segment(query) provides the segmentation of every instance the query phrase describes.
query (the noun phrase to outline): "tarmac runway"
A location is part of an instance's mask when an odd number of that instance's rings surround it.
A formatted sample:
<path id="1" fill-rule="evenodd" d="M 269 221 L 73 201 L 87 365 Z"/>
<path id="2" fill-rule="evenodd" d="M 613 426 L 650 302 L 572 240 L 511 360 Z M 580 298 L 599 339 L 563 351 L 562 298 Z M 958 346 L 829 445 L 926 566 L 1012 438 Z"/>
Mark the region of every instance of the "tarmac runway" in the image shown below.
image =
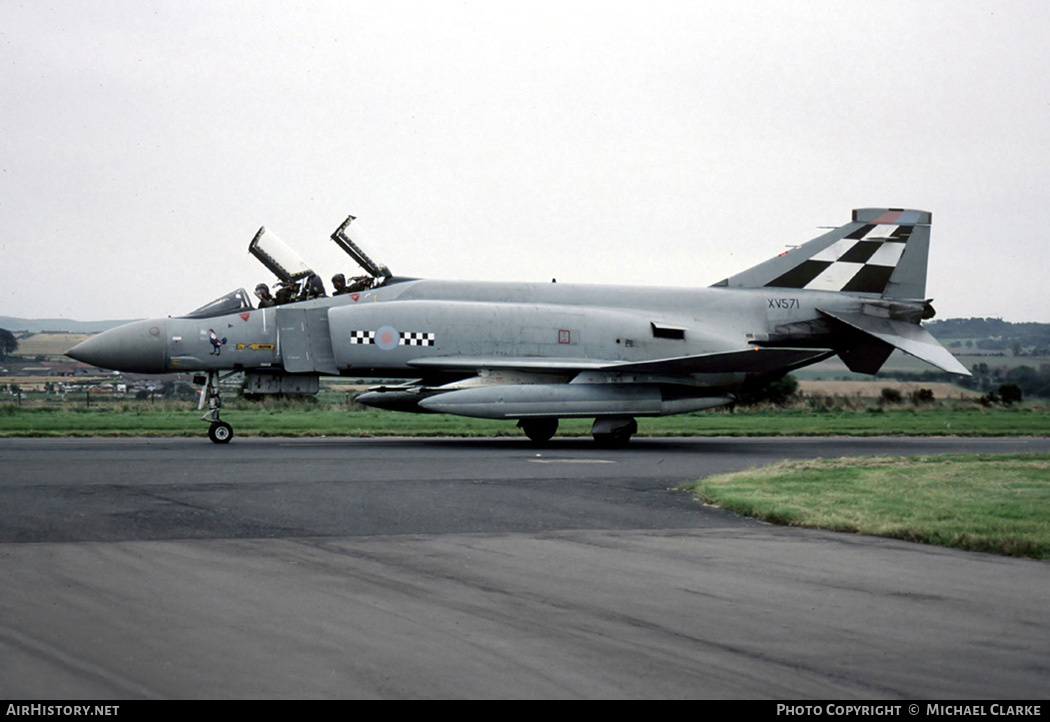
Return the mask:
<path id="1" fill-rule="evenodd" d="M 224 447 L 199 439 L 0 439 L 0 696 L 7 698 L 806 698 L 839 699 L 1045 698 L 1050 684 L 1050 564 L 873 538 L 769 526 L 705 507 L 674 487 L 702 476 L 794 458 L 985 451 L 1050 451 L 1050 439 L 726 439 L 635 439 L 628 450 L 600 451 L 587 439 L 558 439 L 542 450 L 521 439 L 238 439 Z"/>

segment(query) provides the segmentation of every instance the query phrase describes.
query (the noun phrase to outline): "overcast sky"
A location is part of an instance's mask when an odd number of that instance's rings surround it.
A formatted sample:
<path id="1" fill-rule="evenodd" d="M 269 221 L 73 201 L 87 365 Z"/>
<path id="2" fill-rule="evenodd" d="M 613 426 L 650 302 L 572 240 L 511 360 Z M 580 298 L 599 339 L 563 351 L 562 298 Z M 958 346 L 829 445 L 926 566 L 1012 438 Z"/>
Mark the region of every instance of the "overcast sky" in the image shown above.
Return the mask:
<path id="1" fill-rule="evenodd" d="M 325 278 L 357 269 L 327 237 L 352 212 L 369 235 L 368 252 L 401 275 L 473 279 L 706 286 L 848 221 L 855 206 L 911 207 L 934 212 L 928 287 L 940 317 L 999 316 L 1008 320 L 1050 322 L 1046 215 L 1050 185 L 1050 3 L 946 1 L 796 2 L 362 2 L 0 1 L 0 315 L 88 320 L 179 315 L 233 289 L 275 279 L 245 250 L 261 224 L 277 233 Z"/>

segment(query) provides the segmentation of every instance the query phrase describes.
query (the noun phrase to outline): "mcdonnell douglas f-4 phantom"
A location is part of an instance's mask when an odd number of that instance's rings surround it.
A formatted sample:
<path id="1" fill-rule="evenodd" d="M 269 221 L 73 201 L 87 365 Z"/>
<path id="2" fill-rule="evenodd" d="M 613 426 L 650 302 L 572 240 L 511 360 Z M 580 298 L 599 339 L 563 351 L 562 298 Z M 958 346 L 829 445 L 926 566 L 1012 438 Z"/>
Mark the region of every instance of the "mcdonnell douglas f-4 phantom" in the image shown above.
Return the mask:
<path id="1" fill-rule="evenodd" d="M 100 367 L 137 373 L 197 372 L 212 442 L 229 442 L 233 431 L 220 417 L 219 379 L 243 371 L 251 393 L 316 393 L 321 375 L 413 380 L 397 385 L 376 387 L 358 397 L 358 402 L 383 409 L 515 420 L 529 438 L 543 443 L 555 434 L 559 418 L 593 417 L 592 437 L 603 446 L 623 446 L 637 429 L 635 417 L 677 414 L 731 404 L 738 394 L 837 354 L 851 371 L 875 374 L 896 347 L 954 375 L 970 373 L 920 325 L 934 314 L 925 289 L 931 214 L 917 209 L 854 209 L 851 222 L 704 289 L 538 283 L 463 282 L 396 277 L 364 253 L 352 215 L 331 238 L 369 273 L 357 291 L 257 308 L 241 288 L 183 316 L 135 321 L 87 339 L 69 351 L 68 356 Z M 248 249 L 288 286 L 312 275 L 312 270 L 278 238 L 263 227 Z"/>

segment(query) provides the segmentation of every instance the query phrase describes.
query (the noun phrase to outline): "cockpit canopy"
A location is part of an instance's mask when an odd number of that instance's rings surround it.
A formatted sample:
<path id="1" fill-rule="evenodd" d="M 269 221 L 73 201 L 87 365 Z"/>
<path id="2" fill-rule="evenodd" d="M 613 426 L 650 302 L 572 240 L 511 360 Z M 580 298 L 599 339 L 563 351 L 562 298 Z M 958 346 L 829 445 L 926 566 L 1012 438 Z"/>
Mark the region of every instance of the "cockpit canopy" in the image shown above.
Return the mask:
<path id="1" fill-rule="evenodd" d="M 325 296 L 324 285 L 308 265 L 286 244 L 271 231 L 262 226 L 249 244 L 249 252 L 282 281 L 282 292 L 290 290 L 290 294 L 283 300 L 280 291 L 268 305 L 294 302 Z M 350 279 L 357 282 L 358 288 L 351 284 L 340 290 L 336 290 L 335 295 L 352 291 L 374 288 L 399 279 L 394 279 L 388 267 L 372 260 L 361 247 L 361 230 L 359 225 L 350 226 L 355 217 L 350 215 L 331 237 L 339 247 L 351 256 L 369 275 Z M 226 294 L 181 317 L 199 320 L 251 310 L 255 309 L 247 292 L 242 288 Z M 302 288 L 296 283 L 303 279 L 308 279 Z"/>
<path id="2" fill-rule="evenodd" d="M 206 304 L 182 317 L 198 319 L 214 317 L 254 309 L 245 290 L 241 288 L 231 292 Z"/>

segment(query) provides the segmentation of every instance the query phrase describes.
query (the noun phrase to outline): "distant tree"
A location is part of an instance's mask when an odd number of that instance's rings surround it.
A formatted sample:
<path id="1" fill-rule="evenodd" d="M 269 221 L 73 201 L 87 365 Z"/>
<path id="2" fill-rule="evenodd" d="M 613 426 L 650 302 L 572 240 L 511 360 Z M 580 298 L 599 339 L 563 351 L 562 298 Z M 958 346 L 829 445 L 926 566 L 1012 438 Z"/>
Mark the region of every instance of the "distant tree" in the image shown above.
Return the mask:
<path id="1" fill-rule="evenodd" d="M 1014 403 L 1020 403 L 1023 397 L 1022 390 L 1017 384 L 1013 383 L 999 385 L 998 394 L 1002 403 L 1008 406 Z"/>
<path id="2" fill-rule="evenodd" d="M 928 388 L 921 388 L 911 392 L 911 400 L 913 404 L 918 405 L 928 404 L 933 402 L 935 398 L 933 391 Z"/>
<path id="3" fill-rule="evenodd" d="M 799 384 L 796 378 L 789 373 L 782 378 L 769 384 L 766 388 L 767 399 L 772 403 L 778 405 L 785 405 L 794 400 L 798 393 Z"/>
<path id="4" fill-rule="evenodd" d="M 19 344 L 17 339 L 11 332 L 6 329 L 0 328 L 0 360 L 6 360 L 7 355 L 12 353 L 17 349 Z"/>
<path id="5" fill-rule="evenodd" d="M 190 385 L 181 381 L 169 380 L 164 382 L 156 394 L 164 398 L 168 398 L 186 401 L 196 400 L 199 397 L 197 391 Z"/>
<path id="6" fill-rule="evenodd" d="M 1007 347 L 1007 343 L 1001 338 L 982 338 L 977 341 L 977 348 L 983 350 L 1005 350 Z"/>
<path id="7" fill-rule="evenodd" d="M 885 404 L 899 404 L 902 400 L 902 395 L 900 390 L 892 387 L 885 387 L 881 390 L 880 397 L 880 403 Z"/>
<path id="8" fill-rule="evenodd" d="M 788 405 L 797 398 L 799 385 L 797 379 L 791 373 L 780 378 L 767 381 L 742 390 L 738 397 L 739 403 L 746 406 L 766 402 L 779 406 Z"/>

